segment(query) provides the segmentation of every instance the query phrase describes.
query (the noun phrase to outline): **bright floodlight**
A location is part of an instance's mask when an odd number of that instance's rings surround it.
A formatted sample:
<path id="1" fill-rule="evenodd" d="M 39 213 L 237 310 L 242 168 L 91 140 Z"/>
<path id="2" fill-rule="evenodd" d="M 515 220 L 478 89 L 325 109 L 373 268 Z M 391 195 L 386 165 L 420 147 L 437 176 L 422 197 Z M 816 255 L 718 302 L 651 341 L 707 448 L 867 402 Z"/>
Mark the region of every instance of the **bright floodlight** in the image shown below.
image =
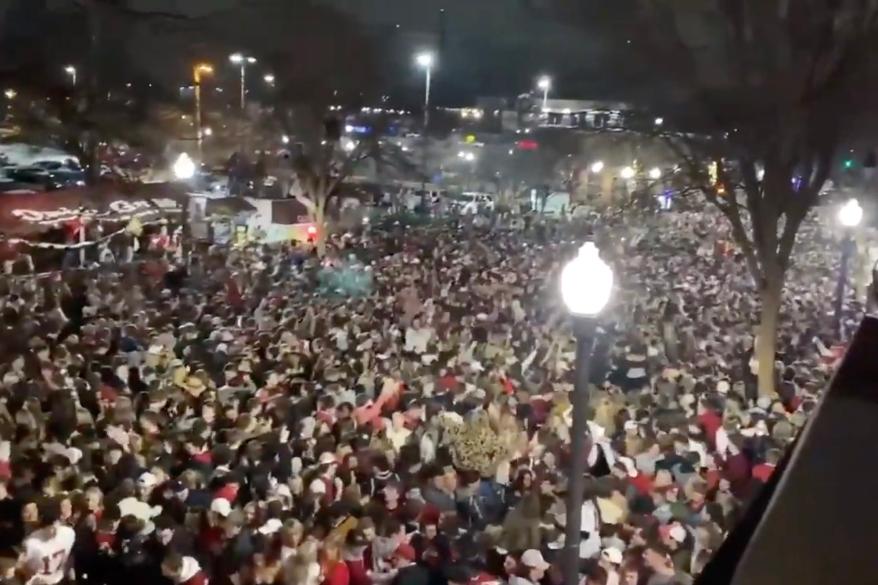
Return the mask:
<path id="1" fill-rule="evenodd" d="M 434 63 L 434 57 L 432 53 L 427 52 L 423 52 L 416 56 L 416 62 L 420 67 L 425 68 L 431 68 Z"/>
<path id="2" fill-rule="evenodd" d="M 626 179 L 630 179 L 634 177 L 636 173 L 634 169 L 630 166 L 626 166 L 621 170 L 620 174 L 621 178 Z"/>
<path id="3" fill-rule="evenodd" d="M 655 180 L 659 180 L 662 176 L 662 172 L 660 168 L 656 167 L 650 169 L 649 174 L 650 179 Z"/>
<path id="4" fill-rule="evenodd" d="M 660 117 L 656 117 L 654 122 L 656 126 L 662 126 L 664 122 L 664 119 Z"/>
<path id="5" fill-rule="evenodd" d="M 281 140 L 283 144 L 289 144 L 290 142 L 290 137 L 287 135 L 283 135 Z"/>
<path id="6" fill-rule="evenodd" d="M 551 78 L 547 76 L 541 76 L 538 81 L 538 88 L 544 91 L 550 89 L 551 85 Z"/>
<path id="7" fill-rule="evenodd" d="M 266 74 L 263 79 L 266 83 L 270 84 L 274 84 L 276 79 L 274 75 L 272 74 Z"/>
<path id="8" fill-rule="evenodd" d="M 258 61 L 257 60 L 256 58 L 251 56 L 252 57 L 247 57 L 247 59 L 246 59 L 249 64 L 254 64 Z"/>
<path id="9" fill-rule="evenodd" d="M 593 174 L 597 174 L 601 173 L 604 168 L 604 163 L 601 161 L 596 161 L 591 165 L 590 169 Z"/>
<path id="10" fill-rule="evenodd" d="M 863 216 L 863 210 L 857 199 L 851 199 L 845 203 L 839 211 L 838 215 L 838 219 L 841 225 L 847 228 L 855 228 L 861 223 Z"/>
<path id="11" fill-rule="evenodd" d="M 612 291 L 614 278 L 612 270 L 600 257 L 598 249 L 593 242 L 587 242 L 580 249 L 577 257 L 569 262 L 564 268 L 561 275 L 561 294 L 564 302 L 571 314 L 584 317 L 593 317 L 599 314 L 609 301 Z"/>
<path id="12" fill-rule="evenodd" d="M 173 166 L 173 171 L 176 178 L 180 180 L 188 180 L 195 176 L 196 166 L 194 162 L 188 154 L 182 153 L 175 162 Z"/>
<path id="13" fill-rule="evenodd" d="M 76 71 L 75 67 L 71 65 L 67 65 L 69 66 L 65 66 L 64 70 L 67 74 L 71 75 L 75 75 Z"/>
<path id="14" fill-rule="evenodd" d="M 229 60 L 234 64 L 241 64 L 244 60 L 244 56 L 240 53 L 234 53 L 229 56 Z"/>

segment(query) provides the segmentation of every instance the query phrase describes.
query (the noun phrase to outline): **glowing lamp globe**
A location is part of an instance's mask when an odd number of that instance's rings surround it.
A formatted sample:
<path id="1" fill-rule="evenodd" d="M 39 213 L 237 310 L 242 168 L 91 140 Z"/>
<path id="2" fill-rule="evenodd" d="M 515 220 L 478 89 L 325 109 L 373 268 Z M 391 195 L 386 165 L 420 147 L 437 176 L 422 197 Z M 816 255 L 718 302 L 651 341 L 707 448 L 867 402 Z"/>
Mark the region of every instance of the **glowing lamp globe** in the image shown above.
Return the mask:
<path id="1" fill-rule="evenodd" d="M 187 180 L 193 178 L 196 171 L 196 167 L 195 163 L 188 154 L 182 153 L 175 162 L 173 166 L 173 171 L 176 178 L 180 180 Z"/>
<path id="2" fill-rule="evenodd" d="M 601 173 L 604 168 L 604 163 L 601 161 L 597 161 L 591 165 L 591 171 L 593 174 L 597 174 Z"/>
<path id="3" fill-rule="evenodd" d="M 636 172 L 633 168 L 629 166 L 630 167 L 625 167 L 621 169 L 620 174 L 621 178 L 626 180 L 631 179 L 635 176 Z"/>
<path id="4" fill-rule="evenodd" d="M 863 216 L 863 210 L 862 208 L 856 199 L 851 199 L 839 210 L 838 217 L 839 222 L 843 227 L 850 228 L 855 228 L 861 223 Z"/>
<path id="5" fill-rule="evenodd" d="M 657 180 L 661 178 L 662 176 L 662 172 L 660 168 L 656 167 L 654 167 L 649 171 L 649 175 L 650 179 Z"/>
<path id="6" fill-rule="evenodd" d="M 609 302 L 612 291 L 614 279 L 612 269 L 600 258 L 598 249 L 593 242 L 587 242 L 580 249 L 577 256 L 566 265 L 562 271 L 560 284 L 562 299 L 572 315 L 582 317 L 593 317 L 599 314 Z"/>

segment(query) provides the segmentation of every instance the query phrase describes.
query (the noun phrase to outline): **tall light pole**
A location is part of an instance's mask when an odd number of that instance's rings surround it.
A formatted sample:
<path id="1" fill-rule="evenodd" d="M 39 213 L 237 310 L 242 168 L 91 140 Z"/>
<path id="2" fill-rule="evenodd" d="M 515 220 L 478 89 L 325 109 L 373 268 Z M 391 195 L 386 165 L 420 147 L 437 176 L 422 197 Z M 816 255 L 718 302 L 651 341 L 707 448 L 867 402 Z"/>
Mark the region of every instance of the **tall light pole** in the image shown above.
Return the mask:
<path id="1" fill-rule="evenodd" d="M 195 118 L 197 137 L 197 145 L 199 160 L 203 160 L 203 140 L 204 136 L 203 129 L 201 93 L 202 79 L 203 75 L 209 75 L 213 74 L 213 67 L 208 64 L 197 64 L 193 70 L 193 78 L 195 89 Z"/>
<path id="2" fill-rule="evenodd" d="M 428 140 L 427 135 L 430 117 L 430 103 L 431 91 L 432 71 L 435 64 L 435 60 L 434 55 L 430 52 L 422 52 L 417 55 L 415 60 L 418 66 L 425 70 L 425 92 L 422 137 L 422 159 L 423 169 L 422 192 L 422 203 L 426 203 L 427 163 L 427 158 Z"/>
<path id="3" fill-rule="evenodd" d="M 70 76 L 72 85 L 75 87 L 77 84 L 77 70 L 75 66 L 71 65 L 64 66 L 65 73 Z"/>
<path id="4" fill-rule="evenodd" d="M 587 464 L 588 426 L 587 411 L 588 407 L 589 363 L 593 350 L 597 317 L 609 302 L 613 287 L 614 277 L 612 269 L 600 258 L 598 249 L 593 242 L 587 242 L 580 249 L 577 256 L 566 265 L 561 273 L 560 284 L 562 298 L 573 320 L 573 329 L 576 340 L 575 382 L 572 400 L 571 459 L 566 510 L 565 543 L 562 560 L 564 583 L 574 585 L 580 583 L 579 574 L 582 510 Z"/>
<path id="5" fill-rule="evenodd" d="M 235 53 L 229 56 L 229 59 L 232 63 L 240 66 L 240 106 L 241 110 L 244 110 L 246 106 L 246 69 L 247 65 L 251 65 L 256 63 L 257 59 L 251 56 L 246 56 L 240 53 Z"/>
<path id="6" fill-rule="evenodd" d="M 840 208 L 837 218 L 844 231 L 841 246 L 841 264 L 837 284 L 833 319 L 835 332 L 839 335 L 839 339 L 843 339 L 843 324 L 842 315 L 845 291 L 848 274 L 848 265 L 855 248 L 855 243 L 853 237 L 853 232 L 861 223 L 864 211 L 856 199 L 850 199 Z"/>
<path id="7" fill-rule="evenodd" d="M 547 113 L 548 107 L 547 109 L 548 93 L 551 88 L 552 82 L 550 77 L 544 75 L 539 78 L 537 84 L 539 89 L 543 91 L 542 113 Z"/>

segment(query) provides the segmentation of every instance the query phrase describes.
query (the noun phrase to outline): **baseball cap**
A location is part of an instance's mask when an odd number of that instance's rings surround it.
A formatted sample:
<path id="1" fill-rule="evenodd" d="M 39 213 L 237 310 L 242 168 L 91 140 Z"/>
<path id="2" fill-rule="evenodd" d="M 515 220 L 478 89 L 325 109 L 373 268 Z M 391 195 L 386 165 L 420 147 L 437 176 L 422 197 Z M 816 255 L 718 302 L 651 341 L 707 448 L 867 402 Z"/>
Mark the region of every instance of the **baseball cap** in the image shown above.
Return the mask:
<path id="1" fill-rule="evenodd" d="M 138 477 L 137 484 L 141 487 L 146 488 L 150 488 L 156 485 L 158 481 L 155 475 L 149 472 L 144 472 Z"/>
<path id="2" fill-rule="evenodd" d="M 551 565 L 545 561 L 540 551 L 533 549 L 528 549 L 522 554 L 521 559 L 522 564 L 528 567 L 543 570 L 547 570 Z"/>
<path id="3" fill-rule="evenodd" d="M 613 547 L 609 547 L 602 550 L 601 555 L 602 558 L 613 564 L 621 564 L 623 560 L 623 556 L 621 551 L 617 548 Z"/>
<path id="4" fill-rule="evenodd" d="M 225 518 L 231 513 L 231 505 L 229 501 L 224 498 L 215 498 L 211 503 L 210 510 Z"/>
<path id="5" fill-rule="evenodd" d="M 686 529 L 682 526 L 678 524 L 673 524 L 660 527 L 659 531 L 662 537 L 668 537 L 679 543 L 683 543 L 686 538 Z"/>

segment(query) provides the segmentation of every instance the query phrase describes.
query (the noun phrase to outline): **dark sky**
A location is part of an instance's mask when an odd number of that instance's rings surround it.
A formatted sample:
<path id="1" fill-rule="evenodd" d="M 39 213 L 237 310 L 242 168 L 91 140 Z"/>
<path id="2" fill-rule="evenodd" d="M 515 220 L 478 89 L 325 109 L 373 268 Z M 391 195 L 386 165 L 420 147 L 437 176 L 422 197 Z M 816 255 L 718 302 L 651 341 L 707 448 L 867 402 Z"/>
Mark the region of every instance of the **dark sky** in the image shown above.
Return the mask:
<path id="1" fill-rule="evenodd" d="M 511 97 L 531 89 L 537 76 L 543 73 L 552 75 L 555 81 L 553 94 L 559 97 L 612 97 L 613 89 L 598 71 L 602 58 L 600 43 L 584 30 L 566 26 L 560 21 L 542 17 L 528 8 L 528 4 L 543 0 L 314 0 L 333 6 L 351 16 L 365 33 L 377 36 L 391 52 L 382 58 L 383 74 L 394 81 L 388 91 L 409 93 L 417 86 L 421 74 L 412 65 L 412 55 L 417 51 L 439 43 L 440 9 L 444 9 L 445 35 L 440 67 L 436 74 L 436 98 L 450 105 L 471 103 L 476 96 L 499 95 Z M 194 16 L 234 7 L 244 0 L 129 0 L 131 6 L 145 10 L 181 11 Z M 52 4 L 69 4 L 70 0 L 24 0 Z M 8 6 L 16 0 L 0 0 L 0 13 L 5 13 Z"/>

